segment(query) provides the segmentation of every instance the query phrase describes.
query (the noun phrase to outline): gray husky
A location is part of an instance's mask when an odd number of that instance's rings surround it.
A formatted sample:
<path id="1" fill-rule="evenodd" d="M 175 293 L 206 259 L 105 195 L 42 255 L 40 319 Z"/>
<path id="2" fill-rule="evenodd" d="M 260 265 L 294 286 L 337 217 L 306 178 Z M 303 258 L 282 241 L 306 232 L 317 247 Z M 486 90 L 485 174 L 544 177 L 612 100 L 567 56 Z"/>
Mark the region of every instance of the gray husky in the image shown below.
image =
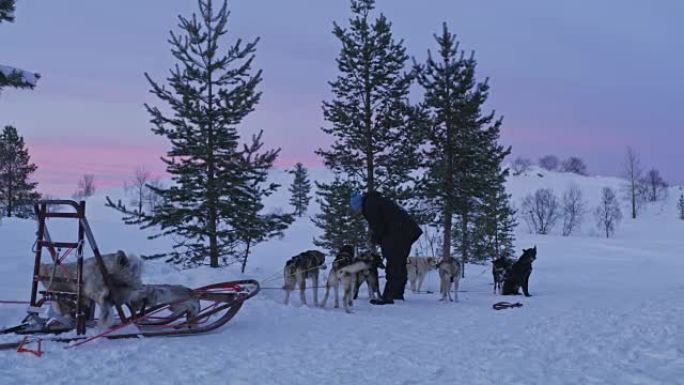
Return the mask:
<path id="1" fill-rule="evenodd" d="M 411 290 L 415 293 L 420 291 L 424 280 L 429 271 L 437 269 L 437 259 L 433 257 L 408 257 L 407 262 L 407 277 L 410 283 Z"/>
<path id="2" fill-rule="evenodd" d="M 100 307 L 100 316 L 98 322 L 98 327 L 105 328 L 111 326 L 112 321 L 111 306 L 116 305 L 124 305 L 132 293 L 142 287 L 141 275 L 142 271 L 142 261 L 135 256 L 128 256 L 120 250 L 115 253 L 102 255 L 102 259 L 109 274 L 112 285 L 111 289 L 107 287 L 95 257 L 89 258 L 83 260 L 83 297 L 93 301 Z M 78 285 L 74 282 L 62 280 L 58 278 L 75 279 L 77 274 L 77 262 L 54 265 L 50 263 L 40 265 L 38 278 L 47 290 L 76 293 Z M 60 299 L 55 302 L 55 310 L 63 317 L 70 317 L 75 304 L 65 299 Z"/>
<path id="3" fill-rule="evenodd" d="M 193 320 L 200 311 L 200 306 L 199 295 L 193 290 L 187 287 L 180 285 L 157 284 L 155 285 L 144 285 L 139 289 L 133 292 L 128 299 L 128 304 L 133 312 L 139 315 L 143 315 L 145 311 L 146 307 L 153 307 L 157 305 L 168 304 L 171 312 L 170 318 L 174 318 L 184 314 L 188 322 L 188 326 L 192 327 Z"/>
<path id="4" fill-rule="evenodd" d="M 459 261 L 452 257 L 443 258 L 436 266 L 439 272 L 440 280 L 440 292 L 442 295 L 440 301 L 454 301 L 458 302 L 458 292 L 459 282 L 461 275 L 461 265 Z M 451 298 L 451 293 L 452 283 L 454 287 L 454 299 Z"/>
<path id="5" fill-rule="evenodd" d="M 314 306 L 318 306 L 318 288 L 319 270 L 326 270 L 325 261 L 325 256 L 322 252 L 315 250 L 308 250 L 293 257 L 287 261 L 283 271 L 284 277 L 284 284 L 283 289 L 286 291 L 285 304 L 288 305 L 290 295 L 298 283 L 299 286 L 301 303 L 306 305 L 305 287 L 306 289 L 306 279 L 310 278 L 312 282 Z"/>

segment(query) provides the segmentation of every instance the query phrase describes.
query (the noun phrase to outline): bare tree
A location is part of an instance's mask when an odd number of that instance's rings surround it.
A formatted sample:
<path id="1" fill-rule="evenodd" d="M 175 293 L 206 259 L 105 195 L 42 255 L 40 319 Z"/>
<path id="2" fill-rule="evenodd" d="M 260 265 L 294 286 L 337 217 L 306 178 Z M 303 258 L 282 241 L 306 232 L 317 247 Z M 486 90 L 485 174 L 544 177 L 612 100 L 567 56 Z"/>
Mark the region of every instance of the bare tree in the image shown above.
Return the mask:
<path id="1" fill-rule="evenodd" d="M 568 236 L 580 228 L 586 211 L 586 203 L 583 198 L 582 190 L 575 184 L 571 184 L 562 195 L 562 209 L 563 223 L 562 236 Z"/>
<path id="2" fill-rule="evenodd" d="M 513 161 L 511 168 L 512 171 L 514 176 L 517 176 L 522 174 L 530 170 L 533 162 L 526 158 L 518 157 Z"/>
<path id="3" fill-rule="evenodd" d="M 624 176 L 628 182 L 625 184 L 626 199 L 630 201 L 632 218 L 636 219 L 638 211 L 642 204 L 645 198 L 645 190 L 642 181 L 642 172 L 639 155 L 635 150 L 628 146 L 624 166 Z"/>
<path id="4" fill-rule="evenodd" d="M 540 158 L 538 163 L 540 167 L 546 170 L 552 171 L 557 170 L 560 164 L 560 162 L 559 158 L 553 155 L 547 155 L 541 158 Z"/>
<path id="5" fill-rule="evenodd" d="M 165 188 L 164 184 L 161 181 L 158 177 L 153 177 L 147 184 L 148 189 L 145 195 L 145 204 L 147 208 L 148 212 L 152 213 L 161 205 L 163 201 L 161 197 L 157 192 Z"/>
<path id="6" fill-rule="evenodd" d="M 548 234 L 554 227 L 561 215 L 560 205 L 557 198 L 551 189 L 546 188 L 537 190 L 534 195 L 530 194 L 523 199 L 521 206 L 520 214 L 528 225 L 530 230 L 538 234 Z"/>
<path id="7" fill-rule="evenodd" d="M 622 214 L 616 194 L 614 190 L 608 187 L 603 187 L 601 199 L 599 206 L 596 208 L 594 213 L 596 218 L 599 229 L 605 232 L 606 238 L 610 238 L 614 233 L 617 226 L 622 218 Z"/>
<path id="8" fill-rule="evenodd" d="M 158 207 L 162 204 L 162 198 L 157 192 L 164 187 L 158 178 L 152 177 L 151 173 L 143 167 L 140 167 L 135 170 L 134 176 L 128 181 L 124 183 L 124 190 L 128 198 L 128 202 L 132 207 L 130 208 L 119 199 L 116 203 L 107 195 L 105 205 L 126 215 L 121 219 L 127 224 L 141 224 L 145 217 L 153 214 Z"/>
<path id="9" fill-rule="evenodd" d="M 440 248 L 443 241 L 442 234 L 434 227 L 424 223 L 421 227 L 423 234 L 416 243 L 415 248 L 417 253 L 421 256 L 430 256 L 435 257 L 439 255 Z"/>
<path id="10" fill-rule="evenodd" d="M 151 174 L 142 166 L 136 169 L 133 177 L 131 180 L 124 183 L 124 190 L 130 197 L 129 203 L 134 207 L 138 217 L 142 217 L 145 202 L 148 191 L 147 183 L 151 180 Z"/>
<path id="11" fill-rule="evenodd" d="M 661 176 L 658 170 L 654 169 L 650 169 L 646 174 L 641 183 L 644 185 L 644 190 L 646 190 L 646 199 L 651 202 L 656 202 L 667 198 L 667 194 L 668 184 Z"/>
<path id="12" fill-rule="evenodd" d="M 584 176 L 588 175 L 587 167 L 583 160 L 577 157 L 571 157 L 562 162 L 561 167 L 561 172 L 573 173 Z"/>
<path id="13" fill-rule="evenodd" d="M 95 176 L 92 174 L 84 174 L 78 182 L 78 187 L 77 191 L 73 194 L 74 199 L 86 199 L 94 194 L 96 190 L 95 181 Z"/>

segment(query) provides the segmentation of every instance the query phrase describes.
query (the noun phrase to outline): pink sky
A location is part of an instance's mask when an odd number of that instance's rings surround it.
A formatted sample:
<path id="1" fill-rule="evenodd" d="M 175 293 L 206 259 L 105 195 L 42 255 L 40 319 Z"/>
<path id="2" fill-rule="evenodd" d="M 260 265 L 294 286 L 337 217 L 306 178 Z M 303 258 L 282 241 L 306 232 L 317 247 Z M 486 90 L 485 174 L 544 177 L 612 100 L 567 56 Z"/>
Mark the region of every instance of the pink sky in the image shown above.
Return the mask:
<path id="1" fill-rule="evenodd" d="M 165 154 L 166 148 L 163 144 L 132 144 L 90 143 L 76 142 L 71 145 L 60 140 L 48 141 L 39 140 L 28 144 L 32 161 L 39 166 L 34 178 L 39 182 L 39 191 L 45 193 L 56 196 L 67 197 L 76 191 L 78 181 L 83 174 L 94 174 L 97 188 L 102 189 L 113 187 L 120 187 L 132 177 L 136 168 L 143 166 L 154 176 L 166 177 L 165 166 L 159 158 Z M 280 156 L 276 164 L 279 167 L 290 167 L 297 162 L 303 162 L 307 167 L 318 166 L 322 163 L 313 156 L 308 158 Z"/>

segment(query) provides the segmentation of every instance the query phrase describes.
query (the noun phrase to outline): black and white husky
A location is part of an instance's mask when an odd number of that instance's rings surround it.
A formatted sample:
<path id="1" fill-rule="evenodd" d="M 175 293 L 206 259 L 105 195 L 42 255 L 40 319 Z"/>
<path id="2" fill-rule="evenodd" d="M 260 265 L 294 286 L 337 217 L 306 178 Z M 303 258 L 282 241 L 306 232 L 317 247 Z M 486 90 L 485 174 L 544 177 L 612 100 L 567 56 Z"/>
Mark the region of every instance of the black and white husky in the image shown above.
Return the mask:
<path id="1" fill-rule="evenodd" d="M 319 271 L 326 269 L 325 262 L 325 256 L 322 252 L 315 250 L 308 250 L 293 257 L 287 261 L 283 271 L 284 277 L 284 284 L 283 289 L 286 291 L 285 304 L 288 304 L 290 295 L 297 285 L 299 286 L 301 303 L 306 305 L 306 298 L 305 291 L 307 278 L 312 279 L 312 284 L 314 305 L 318 306 L 318 293 Z"/>
<path id="2" fill-rule="evenodd" d="M 358 260 L 354 258 L 353 246 L 345 245 L 341 249 L 334 261 L 326 283 L 326 291 L 320 307 L 325 307 L 331 287 L 335 293 L 335 308 L 339 308 L 339 300 L 338 289 L 341 284 L 343 291 L 343 307 L 347 313 L 351 313 L 351 307 L 353 303 L 354 291 L 357 285 L 357 281 L 359 274 L 370 270 L 372 266 L 372 260 Z"/>
<path id="3" fill-rule="evenodd" d="M 454 301 L 458 302 L 458 289 L 461 276 L 461 264 L 456 258 L 450 257 L 442 259 L 437 265 L 440 278 L 440 292 L 442 295 L 440 301 Z M 451 295 L 452 285 L 454 288 L 454 299 L 452 299 Z"/>
<path id="4" fill-rule="evenodd" d="M 367 284 L 369 295 L 369 299 L 380 298 L 381 296 L 379 288 L 379 278 L 378 269 L 385 269 L 385 266 L 382 261 L 382 257 L 375 253 L 367 252 L 358 256 L 355 260 L 365 262 L 370 266 L 368 269 L 360 271 L 357 275 L 356 283 L 354 289 L 354 299 L 358 299 L 358 293 L 360 288 L 363 283 Z"/>
<path id="5" fill-rule="evenodd" d="M 501 293 L 503 284 L 513 264 L 512 260 L 504 256 L 502 256 L 492 261 L 492 271 L 494 288 L 493 289 L 494 294 L 498 292 Z"/>

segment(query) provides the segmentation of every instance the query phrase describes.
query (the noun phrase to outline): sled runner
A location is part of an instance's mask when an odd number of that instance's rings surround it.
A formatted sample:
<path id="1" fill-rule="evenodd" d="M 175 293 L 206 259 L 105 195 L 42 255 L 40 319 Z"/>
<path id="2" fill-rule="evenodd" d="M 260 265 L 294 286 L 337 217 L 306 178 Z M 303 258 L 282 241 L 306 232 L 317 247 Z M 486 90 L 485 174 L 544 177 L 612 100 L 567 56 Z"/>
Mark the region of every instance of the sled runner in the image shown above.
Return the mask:
<path id="1" fill-rule="evenodd" d="M 245 301 L 256 295 L 261 288 L 256 280 L 243 280 L 223 282 L 188 290 L 197 305 L 193 312 L 177 312 L 178 302 L 156 304 L 145 310 L 131 308 L 115 301 L 113 305 L 116 313 L 112 326 L 86 337 L 88 330 L 96 326 L 95 303 L 84 295 L 84 273 L 101 274 L 102 282 L 113 293 L 114 284 L 95 241 L 85 215 L 85 203 L 68 200 L 47 200 L 36 203 L 35 208 L 38 224 L 33 275 L 28 313 L 20 325 L 0 330 L 0 334 L 36 335 L 70 333 L 63 337 L 36 337 L 34 341 L 72 342 L 74 346 L 99 338 L 116 339 L 120 338 L 192 335 L 211 331 L 229 322 L 241 308 Z M 76 242 L 56 242 L 51 239 L 46 223 L 48 218 L 70 218 L 78 220 L 78 237 Z M 44 315 L 53 301 L 71 310 L 71 323 Z M 92 250 L 97 268 L 84 271 L 83 245 L 87 242 Z M 24 349 L 29 340 L 25 338 L 18 342 L 0 344 L 0 349 Z M 46 276 L 45 265 L 40 266 L 43 258 L 43 249 L 47 250 L 52 263 L 52 271 Z M 64 262 L 72 253 L 77 262 L 69 264 L 69 269 L 65 268 Z M 73 212 L 56 212 L 55 207 L 73 207 Z M 53 290 L 53 282 L 62 283 L 59 290 Z M 38 285 L 42 282 L 46 288 L 41 291 Z M 65 286 L 75 290 L 64 290 Z"/>

